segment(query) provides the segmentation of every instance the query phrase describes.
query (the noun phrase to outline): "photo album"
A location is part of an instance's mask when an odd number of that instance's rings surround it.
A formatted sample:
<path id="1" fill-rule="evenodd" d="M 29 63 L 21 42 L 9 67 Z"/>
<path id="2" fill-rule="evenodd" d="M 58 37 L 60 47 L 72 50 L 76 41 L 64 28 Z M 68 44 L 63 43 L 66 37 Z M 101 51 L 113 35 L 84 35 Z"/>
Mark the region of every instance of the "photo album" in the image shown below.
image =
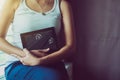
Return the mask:
<path id="1" fill-rule="evenodd" d="M 54 51 L 58 50 L 57 39 L 56 34 L 54 28 L 55 27 L 49 27 L 51 28 L 47 28 L 34 31 L 24 33 L 20 34 L 21 39 L 23 47 L 24 48 L 28 48 L 26 49 L 30 50 L 45 49 L 50 48 L 49 52 L 48 53 L 54 52 Z"/>

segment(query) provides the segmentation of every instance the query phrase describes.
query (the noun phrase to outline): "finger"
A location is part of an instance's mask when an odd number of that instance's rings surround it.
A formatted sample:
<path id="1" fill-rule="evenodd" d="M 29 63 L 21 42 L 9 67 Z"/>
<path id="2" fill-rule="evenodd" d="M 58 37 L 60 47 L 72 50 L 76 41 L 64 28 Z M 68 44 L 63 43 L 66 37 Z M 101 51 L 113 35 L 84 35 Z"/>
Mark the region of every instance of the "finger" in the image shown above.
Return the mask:
<path id="1" fill-rule="evenodd" d="M 24 65 L 27 65 L 22 61 L 20 62 Z"/>
<path id="2" fill-rule="evenodd" d="M 40 49 L 42 50 L 39 49 L 40 52 L 47 52 L 51 49 L 49 48 L 45 49 Z"/>
<path id="3" fill-rule="evenodd" d="M 22 59 L 19 61 L 23 63 L 23 60 Z"/>
<path id="4" fill-rule="evenodd" d="M 30 50 L 31 54 L 32 53 L 40 52 L 38 50 Z"/>
<path id="5" fill-rule="evenodd" d="M 23 50 L 24 51 L 26 55 L 30 53 L 29 52 L 25 47 Z"/>
<path id="6" fill-rule="evenodd" d="M 21 59 L 20 62 L 24 65 L 26 65 L 24 61 L 24 60 Z"/>
<path id="7" fill-rule="evenodd" d="M 20 61 L 21 57 L 15 54 L 11 54 L 11 56 L 13 56 L 19 59 Z"/>

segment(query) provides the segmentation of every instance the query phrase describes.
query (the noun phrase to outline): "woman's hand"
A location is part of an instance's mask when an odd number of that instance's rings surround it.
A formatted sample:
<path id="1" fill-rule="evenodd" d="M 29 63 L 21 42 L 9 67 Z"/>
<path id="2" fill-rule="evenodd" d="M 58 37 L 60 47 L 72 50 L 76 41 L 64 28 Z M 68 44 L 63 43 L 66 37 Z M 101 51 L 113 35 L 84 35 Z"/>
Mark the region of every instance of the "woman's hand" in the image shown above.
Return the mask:
<path id="1" fill-rule="evenodd" d="M 40 58 L 38 58 L 31 54 L 27 49 L 23 49 L 24 53 L 25 51 L 26 56 L 21 58 L 19 58 L 23 65 L 34 66 L 35 65 L 39 65 L 40 63 Z"/>
<path id="2" fill-rule="evenodd" d="M 34 56 L 38 57 L 41 57 L 46 56 L 48 51 L 49 51 L 49 48 L 45 49 L 41 49 L 37 50 L 30 50 L 30 54 L 31 52 Z"/>
<path id="3" fill-rule="evenodd" d="M 41 58 L 40 57 L 36 57 L 36 56 L 32 54 L 36 54 L 42 57 L 46 55 L 46 54 L 44 53 L 49 51 L 49 47 L 48 49 L 38 50 L 34 50 L 28 51 L 27 49 L 23 49 L 23 52 L 26 54 L 24 55 L 26 56 L 22 57 L 15 55 L 12 54 L 12 56 L 16 57 L 21 61 L 23 65 L 33 66 L 41 64 Z M 31 52 L 32 52 L 32 53 L 31 54 Z"/>

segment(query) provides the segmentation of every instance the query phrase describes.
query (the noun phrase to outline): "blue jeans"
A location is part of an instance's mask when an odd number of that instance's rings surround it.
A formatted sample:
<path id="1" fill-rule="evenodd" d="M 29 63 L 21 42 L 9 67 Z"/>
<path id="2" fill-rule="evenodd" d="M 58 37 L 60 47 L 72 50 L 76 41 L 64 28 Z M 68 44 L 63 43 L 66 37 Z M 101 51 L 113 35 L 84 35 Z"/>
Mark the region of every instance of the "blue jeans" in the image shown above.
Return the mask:
<path id="1" fill-rule="evenodd" d="M 16 62 L 15 62 L 6 67 L 5 72 L 6 80 L 68 80 L 68 76 L 66 71 L 64 67 L 64 64 L 60 63 L 54 64 L 54 65 L 40 66 L 42 65 L 36 66 L 27 66 L 20 64 L 22 63 L 18 61 Z"/>

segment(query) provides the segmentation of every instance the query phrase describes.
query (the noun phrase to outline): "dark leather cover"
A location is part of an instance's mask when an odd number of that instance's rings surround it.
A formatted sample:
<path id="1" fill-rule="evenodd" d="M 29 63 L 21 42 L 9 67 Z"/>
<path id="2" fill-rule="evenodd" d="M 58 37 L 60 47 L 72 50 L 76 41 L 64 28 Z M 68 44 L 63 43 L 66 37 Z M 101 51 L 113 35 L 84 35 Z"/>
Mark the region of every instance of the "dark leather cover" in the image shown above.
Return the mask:
<path id="1" fill-rule="evenodd" d="M 57 50 L 58 50 L 57 41 L 56 33 L 55 32 L 54 27 L 50 27 L 50 28 L 43 29 L 35 31 L 24 33 L 23 33 L 20 35 L 23 47 L 23 48 L 27 48 L 29 50 L 44 49 L 50 48 L 50 49 L 49 53 L 53 52 Z"/>

